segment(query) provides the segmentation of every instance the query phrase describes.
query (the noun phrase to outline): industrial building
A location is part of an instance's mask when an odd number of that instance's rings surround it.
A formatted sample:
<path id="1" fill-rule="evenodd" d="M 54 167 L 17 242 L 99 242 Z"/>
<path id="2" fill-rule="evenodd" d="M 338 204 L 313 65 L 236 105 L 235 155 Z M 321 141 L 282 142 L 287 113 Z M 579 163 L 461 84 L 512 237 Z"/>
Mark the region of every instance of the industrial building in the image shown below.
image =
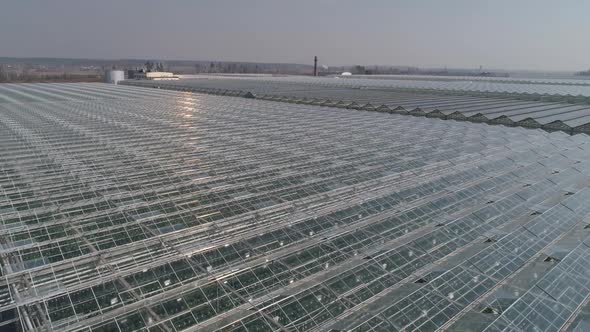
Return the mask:
<path id="1" fill-rule="evenodd" d="M 117 84 L 121 81 L 125 80 L 125 75 L 124 71 L 120 70 L 109 70 L 105 71 L 105 83 L 113 84 Z"/>
<path id="2" fill-rule="evenodd" d="M 125 81 L 121 84 L 0 84 L 0 331 L 221 331 L 225 332 L 292 331 L 589 331 L 590 315 L 590 138 L 586 133 L 506 125 L 376 111 L 382 103 L 392 111 L 400 101 L 424 109 L 453 109 L 508 112 L 508 108 L 536 110 L 566 107 L 563 101 L 517 101 L 509 98 L 444 95 L 433 93 L 351 88 L 347 78 L 335 86 L 324 86 L 298 78 L 264 78 L 242 79 L 223 78 L 156 83 Z M 556 119 L 574 128 L 580 127 L 564 116 L 584 109 L 555 112 Z M 330 97 L 331 102 L 306 102 Z M 348 101 L 346 110 L 338 100 Z"/>
<path id="3" fill-rule="evenodd" d="M 150 72 L 140 71 L 142 72 L 138 72 L 134 73 L 133 78 L 139 80 L 165 81 L 172 81 L 180 79 L 171 72 L 162 72 L 158 71 L 154 72 Z"/>

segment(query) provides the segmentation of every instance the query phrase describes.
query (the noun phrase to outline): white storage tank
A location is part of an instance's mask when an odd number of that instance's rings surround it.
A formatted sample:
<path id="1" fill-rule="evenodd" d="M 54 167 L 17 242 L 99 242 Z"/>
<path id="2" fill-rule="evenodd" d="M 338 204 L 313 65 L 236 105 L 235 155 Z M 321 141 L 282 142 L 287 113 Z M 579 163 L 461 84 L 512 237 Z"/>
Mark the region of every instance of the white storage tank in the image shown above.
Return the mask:
<path id="1" fill-rule="evenodd" d="M 120 70 L 109 70 L 105 72 L 105 82 L 107 83 L 114 84 L 118 84 L 118 82 L 123 80 L 125 79 L 124 75 L 124 71 Z"/>

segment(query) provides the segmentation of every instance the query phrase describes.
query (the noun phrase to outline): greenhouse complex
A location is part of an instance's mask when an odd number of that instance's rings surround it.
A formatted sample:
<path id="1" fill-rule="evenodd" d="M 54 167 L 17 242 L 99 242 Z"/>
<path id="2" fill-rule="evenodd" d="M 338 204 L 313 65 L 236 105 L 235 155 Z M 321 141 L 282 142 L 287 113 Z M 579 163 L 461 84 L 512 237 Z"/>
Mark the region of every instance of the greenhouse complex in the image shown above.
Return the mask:
<path id="1" fill-rule="evenodd" d="M 194 75 L 183 80 L 160 82 L 126 80 L 122 84 L 228 95 L 240 94 L 262 99 L 295 103 L 427 117 L 531 128 L 540 128 L 550 131 L 560 130 L 570 134 L 581 133 L 590 134 L 590 81 L 578 80 L 550 80 L 546 81 L 474 77 L 454 78 L 423 78 L 399 76 L 390 76 L 378 79 L 354 76 L 331 77 L 265 76 L 212 76 Z"/>
<path id="2" fill-rule="evenodd" d="M 540 95 L 552 87 L 546 83 L 476 82 L 478 92 L 457 82 L 406 80 L 401 83 L 364 79 L 254 77 L 180 80 L 164 83 L 126 81 L 121 85 L 94 83 L 0 84 L 0 331 L 168 332 L 189 331 L 255 332 L 262 331 L 390 332 L 395 331 L 590 331 L 590 142 L 585 86 L 562 83 L 556 93 L 533 97 L 529 86 L 539 86 Z M 509 91 L 488 87 L 509 84 Z"/>

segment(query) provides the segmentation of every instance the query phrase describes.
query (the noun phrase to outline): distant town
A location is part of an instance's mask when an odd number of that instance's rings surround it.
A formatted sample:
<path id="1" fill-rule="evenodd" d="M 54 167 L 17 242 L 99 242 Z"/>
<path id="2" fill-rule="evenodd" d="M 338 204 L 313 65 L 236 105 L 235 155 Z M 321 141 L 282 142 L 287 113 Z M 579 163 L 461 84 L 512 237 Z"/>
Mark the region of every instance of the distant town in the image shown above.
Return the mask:
<path id="1" fill-rule="evenodd" d="M 134 77 L 134 73 L 140 72 L 163 71 L 180 75 L 203 74 L 257 74 L 280 75 L 313 75 L 314 67 L 311 60 L 309 64 L 236 62 L 219 61 L 159 60 L 131 59 L 112 60 L 92 59 L 42 58 L 14 58 L 0 57 L 0 82 L 98 82 L 104 80 L 106 71 L 114 69 L 124 71 L 126 79 Z M 414 75 L 447 76 L 512 77 L 574 78 L 584 79 L 590 76 L 590 70 L 575 72 L 552 72 L 489 70 L 482 67 L 472 69 L 440 68 L 422 68 L 410 66 L 364 65 L 336 66 L 329 66 L 324 64 L 317 67 L 317 76 L 339 75 L 345 71 L 354 75 Z"/>

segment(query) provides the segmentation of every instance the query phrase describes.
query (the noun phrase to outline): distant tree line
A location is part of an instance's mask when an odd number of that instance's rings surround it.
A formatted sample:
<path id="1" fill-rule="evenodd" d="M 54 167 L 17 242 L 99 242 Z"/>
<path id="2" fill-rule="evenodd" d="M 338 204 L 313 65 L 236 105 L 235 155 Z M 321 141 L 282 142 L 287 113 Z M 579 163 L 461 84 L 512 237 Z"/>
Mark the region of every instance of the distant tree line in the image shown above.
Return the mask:
<path id="1" fill-rule="evenodd" d="M 349 72 L 356 75 L 381 75 L 404 74 L 409 74 L 416 73 L 420 71 L 418 68 L 408 67 L 402 67 L 404 68 L 389 66 L 373 66 L 355 65 L 351 67 L 330 67 L 330 72 L 332 73 Z"/>
<path id="2" fill-rule="evenodd" d="M 240 63 L 220 62 L 211 62 L 208 64 L 194 64 L 194 72 L 197 73 L 255 73 L 274 72 L 267 69 L 263 69 L 257 64 Z"/>
<path id="3" fill-rule="evenodd" d="M 439 69 L 428 69 L 413 67 L 378 66 L 373 66 L 355 65 L 351 67 L 330 67 L 330 73 L 333 74 L 344 72 L 349 72 L 355 75 L 423 75 L 446 76 L 475 76 L 498 77 L 509 77 L 509 73 L 484 71 L 478 70 L 456 70 L 443 68 Z"/>
<path id="4" fill-rule="evenodd" d="M 144 65 L 145 71 L 148 72 L 161 72 L 166 71 L 164 64 L 161 62 L 156 63 L 149 61 L 147 61 Z"/>
<path id="5" fill-rule="evenodd" d="M 42 73 L 33 71 L 9 68 L 8 66 L 0 64 L 0 82 L 4 83 L 9 82 L 61 82 L 84 81 L 99 81 L 101 76 L 94 73 L 78 74 L 63 72 Z"/>

